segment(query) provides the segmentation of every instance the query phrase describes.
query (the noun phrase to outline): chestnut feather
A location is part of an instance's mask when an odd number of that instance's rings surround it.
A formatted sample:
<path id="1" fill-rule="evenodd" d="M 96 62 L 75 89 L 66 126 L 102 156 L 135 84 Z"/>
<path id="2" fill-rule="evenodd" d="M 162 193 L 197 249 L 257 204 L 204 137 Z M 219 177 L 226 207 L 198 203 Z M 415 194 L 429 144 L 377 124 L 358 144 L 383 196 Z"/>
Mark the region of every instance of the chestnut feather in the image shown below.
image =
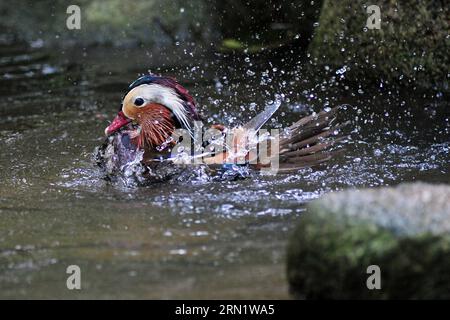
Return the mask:
<path id="1" fill-rule="evenodd" d="M 154 103 L 152 103 L 138 110 L 136 117 L 136 121 L 140 124 L 141 130 L 138 142 L 138 147 L 149 148 L 153 149 L 162 144 L 172 135 L 175 129 L 175 124 L 173 120 L 171 111 L 162 105 Z"/>

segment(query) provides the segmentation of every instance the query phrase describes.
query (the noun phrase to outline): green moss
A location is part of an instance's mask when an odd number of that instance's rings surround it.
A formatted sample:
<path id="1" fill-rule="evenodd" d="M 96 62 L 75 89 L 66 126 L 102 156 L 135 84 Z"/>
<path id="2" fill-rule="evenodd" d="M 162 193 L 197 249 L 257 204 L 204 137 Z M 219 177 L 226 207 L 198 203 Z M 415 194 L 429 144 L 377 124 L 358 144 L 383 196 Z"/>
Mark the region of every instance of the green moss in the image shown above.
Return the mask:
<path id="1" fill-rule="evenodd" d="M 450 276 L 447 271 L 450 267 L 450 234 L 445 226 L 435 230 L 431 225 L 440 219 L 447 220 L 449 213 L 446 204 L 450 187 L 423 184 L 408 184 L 395 188 L 383 188 L 378 190 L 350 191 L 329 195 L 310 204 L 307 212 L 302 218 L 289 243 L 287 258 L 287 274 L 292 293 L 296 298 L 360 299 L 450 299 Z M 371 275 L 366 272 L 369 265 L 378 265 L 381 270 L 381 290 L 369 290 L 366 285 L 367 278 Z M 402 203 L 401 194 L 410 202 L 417 201 L 410 209 Z M 389 192 L 393 193 L 398 206 L 387 196 Z M 364 209 L 359 203 L 366 203 L 371 209 Z M 395 224 L 405 226 L 409 229 L 404 230 Z M 426 204 L 421 207 L 416 204 L 421 202 Z M 387 203 L 386 207 L 380 206 L 379 203 Z M 400 213 L 401 208 L 409 213 Z"/>
<path id="2" fill-rule="evenodd" d="M 380 257 L 388 251 L 394 244 L 393 238 L 389 233 L 383 232 L 379 233 L 377 229 L 370 226 L 361 226 L 357 228 L 351 228 L 352 221 L 336 220 L 332 221 L 314 213 L 304 217 L 290 242 L 288 250 L 288 277 L 291 289 L 295 296 L 310 298 L 363 298 L 378 297 L 379 292 L 367 290 L 365 286 L 367 274 L 365 273 L 367 266 L 380 263 Z"/>
<path id="3" fill-rule="evenodd" d="M 383 0 L 375 3 L 380 6 L 381 18 L 381 30 L 365 28 L 367 19 L 370 15 L 366 11 L 367 2 L 361 1 L 343 0 L 337 6 L 334 1 L 326 0 L 323 5 L 319 22 L 314 38 L 309 48 L 309 52 L 314 60 L 320 64 L 339 66 L 347 65 L 350 69 L 347 73 L 347 78 L 356 81 L 384 81 L 407 84 L 416 83 L 425 87 L 436 85 L 448 89 L 448 71 L 450 67 L 450 59 L 448 54 L 450 47 L 450 28 L 448 23 L 449 9 L 442 1 L 402 1 Z"/>
<path id="4" fill-rule="evenodd" d="M 239 50 L 244 48 L 244 46 L 242 43 L 235 39 L 224 39 L 222 43 L 222 47 L 225 49 L 234 50 Z"/>

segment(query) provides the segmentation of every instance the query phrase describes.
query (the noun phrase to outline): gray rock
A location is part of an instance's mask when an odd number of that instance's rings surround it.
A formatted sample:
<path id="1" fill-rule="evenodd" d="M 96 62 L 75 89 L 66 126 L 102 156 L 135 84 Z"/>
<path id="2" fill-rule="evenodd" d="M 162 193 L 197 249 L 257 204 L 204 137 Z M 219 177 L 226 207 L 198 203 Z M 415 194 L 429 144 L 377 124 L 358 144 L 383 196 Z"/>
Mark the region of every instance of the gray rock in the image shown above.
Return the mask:
<path id="1" fill-rule="evenodd" d="M 308 207 L 308 211 L 302 219 L 290 242 L 288 250 L 288 278 L 293 296 L 300 298 L 336 298 L 377 299 L 400 298 L 404 299 L 427 298 L 450 298 L 450 209 L 450 186 L 421 183 L 412 183 L 397 186 L 363 190 L 351 190 L 329 194 L 311 203 Z M 371 265 L 378 265 L 381 270 L 381 290 L 369 290 L 366 285 L 369 275 L 366 268 Z"/>

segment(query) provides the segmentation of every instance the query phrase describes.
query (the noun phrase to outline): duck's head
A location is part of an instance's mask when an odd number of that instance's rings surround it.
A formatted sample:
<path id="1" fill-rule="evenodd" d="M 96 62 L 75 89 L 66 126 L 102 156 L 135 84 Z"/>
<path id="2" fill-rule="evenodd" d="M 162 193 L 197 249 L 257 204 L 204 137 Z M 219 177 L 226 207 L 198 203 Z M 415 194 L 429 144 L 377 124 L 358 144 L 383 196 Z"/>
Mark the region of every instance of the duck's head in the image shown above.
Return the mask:
<path id="1" fill-rule="evenodd" d="M 163 77 L 152 75 L 147 75 L 139 78 L 130 85 L 123 99 L 120 111 L 109 126 L 105 130 L 105 135 L 111 135 L 127 125 L 131 122 L 137 123 L 140 127 L 142 137 L 145 141 L 154 146 L 161 144 L 169 137 L 170 137 L 175 129 L 182 128 L 191 131 L 193 120 L 200 120 L 194 100 L 187 90 L 171 78 Z"/>

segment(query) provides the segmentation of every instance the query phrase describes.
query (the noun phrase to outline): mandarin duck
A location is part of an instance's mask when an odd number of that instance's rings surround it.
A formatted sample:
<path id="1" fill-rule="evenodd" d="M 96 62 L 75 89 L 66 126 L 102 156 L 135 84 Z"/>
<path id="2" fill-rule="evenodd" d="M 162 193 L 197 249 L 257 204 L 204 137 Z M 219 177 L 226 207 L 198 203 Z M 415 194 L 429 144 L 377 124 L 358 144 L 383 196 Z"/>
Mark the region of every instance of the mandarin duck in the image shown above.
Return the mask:
<path id="1" fill-rule="evenodd" d="M 334 124 L 338 107 L 322 111 L 302 118 L 287 128 L 272 135 L 267 133 L 263 134 L 261 128 L 279 107 L 280 103 L 272 104 L 246 124 L 228 129 L 224 125 L 216 124 L 206 128 L 193 98 L 186 89 L 173 78 L 150 74 L 141 77 L 130 84 L 122 102 L 119 112 L 105 130 L 106 139 L 102 145 L 96 149 L 95 160 L 104 171 L 107 178 L 112 179 L 119 176 L 132 177 L 134 181 L 142 184 L 165 180 L 185 172 L 186 168 L 201 167 L 208 172 L 223 173 L 234 178 L 243 176 L 250 170 L 265 171 L 279 173 L 293 172 L 301 168 L 316 166 L 327 161 L 344 149 L 331 147 L 343 138 L 338 136 L 341 125 Z M 264 157 L 260 156 L 264 148 Z"/>

